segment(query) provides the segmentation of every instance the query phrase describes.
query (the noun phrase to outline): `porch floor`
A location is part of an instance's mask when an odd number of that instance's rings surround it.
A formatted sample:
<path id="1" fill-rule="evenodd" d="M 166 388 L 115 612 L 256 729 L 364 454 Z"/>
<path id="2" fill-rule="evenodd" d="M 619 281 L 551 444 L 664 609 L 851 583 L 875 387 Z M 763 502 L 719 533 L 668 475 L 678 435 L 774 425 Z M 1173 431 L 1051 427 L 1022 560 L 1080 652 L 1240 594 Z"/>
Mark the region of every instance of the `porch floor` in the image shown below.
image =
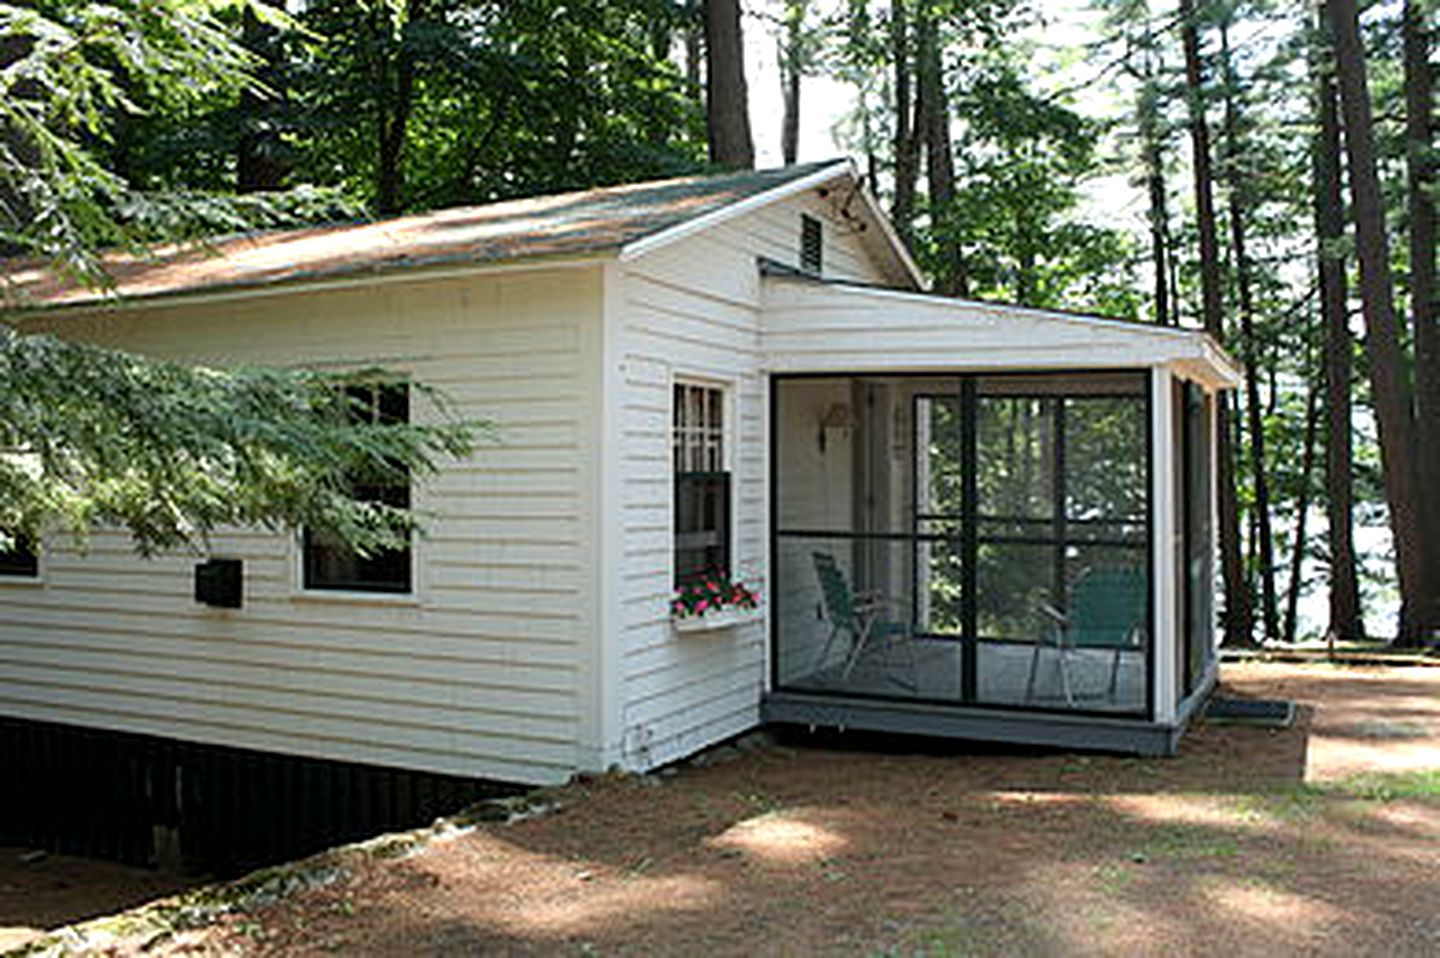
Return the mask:
<path id="1" fill-rule="evenodd" d="M 1027 692 L 1035 647 L 1021 643 L 982 643 L 977 650 L 977 705 L 1027 706 L 1047 710 L 1072 708 L 1087 712 L 1139 713 L 1145 710 L 1144 653 L 1137 649 L 1121 651 L 1113 695 L 1109 687 L 1114 651 L 1107 649 L 1077 649 L 1066 653 L 1071 695 L 1067 700 L 1062 682 L 1058 652 L 1052 647 L 1041 647 L 1035 667 L 1034 683 Z M 847 676 L 844 661 L 784 682 L 785 689 L 958 704 L 961 696 L 961 643 L 953 640 L 921 638 L 902 642 L 889 648 L 866 649 Z"/>

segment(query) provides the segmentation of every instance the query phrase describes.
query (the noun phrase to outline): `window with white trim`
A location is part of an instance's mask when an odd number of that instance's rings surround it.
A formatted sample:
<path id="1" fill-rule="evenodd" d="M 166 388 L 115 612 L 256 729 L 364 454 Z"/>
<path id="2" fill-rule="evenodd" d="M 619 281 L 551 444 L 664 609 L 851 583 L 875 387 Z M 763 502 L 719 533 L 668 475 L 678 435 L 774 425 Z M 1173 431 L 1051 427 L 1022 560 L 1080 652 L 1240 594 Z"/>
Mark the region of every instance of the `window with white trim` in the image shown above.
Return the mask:
<path id="1" fill-rule="evenodd" d="M 412 592 L 412 553 L 409 547 L 379 551 L 363 556 L 331 533 L 306 529 L 303 533 L 303 587 L 308 590 L 396 593 Z M 405 423 L 409 421 L 409 391 L 404 383 L 360 384 L 346 388 L 350 415 L 355 421 L 382 424 Z M 410 508 L 410 488 L 408 471 L 399 476 L 356 478 L 351 485 L 353 496 L 360 501 L 378 502 L 398 508 Z"/>
<path id="2" fill-rule="evenodd" d="M 728 574 L 730 566 L 730 476 L 726 464 L 725 437 L 725 389 L 693 383 L 676 383 L 673 392 L 673 457 L 675 481 L 674 518 L 674 552 L 676 584 L 684 584 L 707 576 Z"/>

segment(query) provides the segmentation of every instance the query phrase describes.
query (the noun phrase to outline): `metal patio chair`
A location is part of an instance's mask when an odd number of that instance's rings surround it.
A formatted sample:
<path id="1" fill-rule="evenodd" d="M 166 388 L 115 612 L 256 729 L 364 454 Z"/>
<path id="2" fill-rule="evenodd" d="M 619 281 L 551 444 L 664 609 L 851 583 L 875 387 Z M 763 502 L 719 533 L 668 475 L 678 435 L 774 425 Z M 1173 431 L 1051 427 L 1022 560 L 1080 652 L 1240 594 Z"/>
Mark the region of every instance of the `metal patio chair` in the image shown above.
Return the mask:
<path id="1" fill-rule="evenodd" d="M 912 692 L 918 691 L 918 667 L 910 627 L 903 623 L 890 621 L 883 617 L 884 610 L 893 604 L 877 592 L 853 592 L 835 558 L 827 552 L 815 552 L 812 557 L 821 589 L 826 619 L 831 625 L 831 631 L 816 661 L 814 671 L 818 672 L 827 660 L 836 640 L 843 634 L 849 637 L 851 648 L 841 672 L 841 678 L 848 680 L 866 649 L 879 648 L 887 678 L 893 678 Z M 893 675 L 890 656 L 893 650 L 902 644 L 908 650 L 911 681 L 908 686 Z"/>
<path id="2" fill-rule="evenodd" d="M 1054 626 L 1033 648 L 1025 696 L 1027 701 L 1032 699 L 1041 651 L 1049 647 L 1056 652 L 1063 694 L 1068 705 L 1074 708 L 1075 696 L 1070 672 L 1072 660 L 1079 651 L 1087 649 L 1111 650 L 1112 654 L 1107 700 L 1113 701 L 1117 692 L 1119 668 L 1123 652 L 1141 650 L 1146 617 L 1146 577 L 1140 565 L 1095 566 L 1083 572 L 1071 585 L 1068 609 L 1063 612 L 1047 604 L 1041 606 L 1042 611 L 1053 620 Z"/>

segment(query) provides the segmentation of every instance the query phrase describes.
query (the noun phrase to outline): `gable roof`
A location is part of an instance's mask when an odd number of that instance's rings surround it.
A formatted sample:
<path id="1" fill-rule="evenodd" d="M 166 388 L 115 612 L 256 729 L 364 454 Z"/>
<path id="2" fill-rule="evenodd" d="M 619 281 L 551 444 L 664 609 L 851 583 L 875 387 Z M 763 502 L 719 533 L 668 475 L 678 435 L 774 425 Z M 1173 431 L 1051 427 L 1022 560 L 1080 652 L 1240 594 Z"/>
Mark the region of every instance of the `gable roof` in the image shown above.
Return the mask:
<path id="1" fill-rule="evenodd" d="M 262 286 L 288 282 L 380 273 L 422 266 L 475 264 L 544 256 L 592 254 L 616 250 L 636 256 L 706 226 L 815 185 L 855 174 L 851 163 L 842 159 L 764 170 L 692 176 L 449 209 L 379 221 L 237 235 L 213 241 L 205 248 L 169 246 L 147 256 L 112 254 L 104 260 L 119 297 L 137 299 Z M 0 266 L 0 271 L 23 308 L 98 304 L 113 295 L 55 277 L 45 265 L 32 260 Z M 918 272 L 901 244 L 893 253 L 905 271 L 918 280 Z"/>

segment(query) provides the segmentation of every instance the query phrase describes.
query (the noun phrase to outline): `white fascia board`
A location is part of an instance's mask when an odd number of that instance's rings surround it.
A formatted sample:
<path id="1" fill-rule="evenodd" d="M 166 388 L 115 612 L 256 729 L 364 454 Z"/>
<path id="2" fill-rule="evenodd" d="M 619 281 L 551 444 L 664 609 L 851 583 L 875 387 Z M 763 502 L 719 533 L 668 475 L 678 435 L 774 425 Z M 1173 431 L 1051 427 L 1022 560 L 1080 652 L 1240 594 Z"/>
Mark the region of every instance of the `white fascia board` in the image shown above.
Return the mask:
<path id="1" fill-rule="evenodd" d="M 553 270 L 591 267 L 615 260 L 613 251 L 596 254 L 478 261 L 460 265 L 396 267 L 382 270 L 339 274 L 311 279 L 248 283 L 197 291 L 125 296 L 48 306 L 14 308 L 8 312 L 0 308 L 0 321 L 23 326 L 26 320 L 44 318 L 66 318 L 70 316 L 132 309 L 211 304 L 319 291 L 334 291 L 357 288 L 542 270 Z"/>
<path id="2" fill-rule="evenodd" d="M 893 223 L 880 207 L 878 201 L 865 183 L 854 170 L 852 163 L 852 175 L 856 175 L 856 184 L 859 195 L 872 220 L 878 224 L 890 250 L 909 277 L 917 291 L 928 291 L 931 287 L 930 281 L 924 274 L 894 227 Z"/>
<path id="3" fill-rule="evenodd" d="M 1147 365 L 1169 365 L 1212 388 L 1236 388 L 1243 380 L 1243 368 L 1201 330 L 1144 324 L 1130 321 L 978 300 L 961 300 L 934 294 L 837 283 L 820 283 L 808 278 L 776 275 L 765 277 L 764 283 L 789 290 L 792 296 L 803 288 L 820 300 L 829 297 L 836 299 L 870 300 L 894 306 L 918 308 L 926 311 L 960 309 L 994 320 L 1008 318 L 1070 325 L 1116 333 L 1138 343 L 1148 344 L 1143 353 Z M 772 303 L 767 308 L 783 311 L 790 303 Z M 887 318 L 893 320 L 898 314 L 889 311 Z"/>
<path id="4" fill-rule="evenodd" d="M 790 196 L 794 196 L 847 174 L 854 177 L 855 173 L 853 163 L 847 159 L 825 166 L 808 175 L 785 183 L 630 242 L 621 247 L 618 258 L 622 262 L 627 262 L 744 214 Z"/>

